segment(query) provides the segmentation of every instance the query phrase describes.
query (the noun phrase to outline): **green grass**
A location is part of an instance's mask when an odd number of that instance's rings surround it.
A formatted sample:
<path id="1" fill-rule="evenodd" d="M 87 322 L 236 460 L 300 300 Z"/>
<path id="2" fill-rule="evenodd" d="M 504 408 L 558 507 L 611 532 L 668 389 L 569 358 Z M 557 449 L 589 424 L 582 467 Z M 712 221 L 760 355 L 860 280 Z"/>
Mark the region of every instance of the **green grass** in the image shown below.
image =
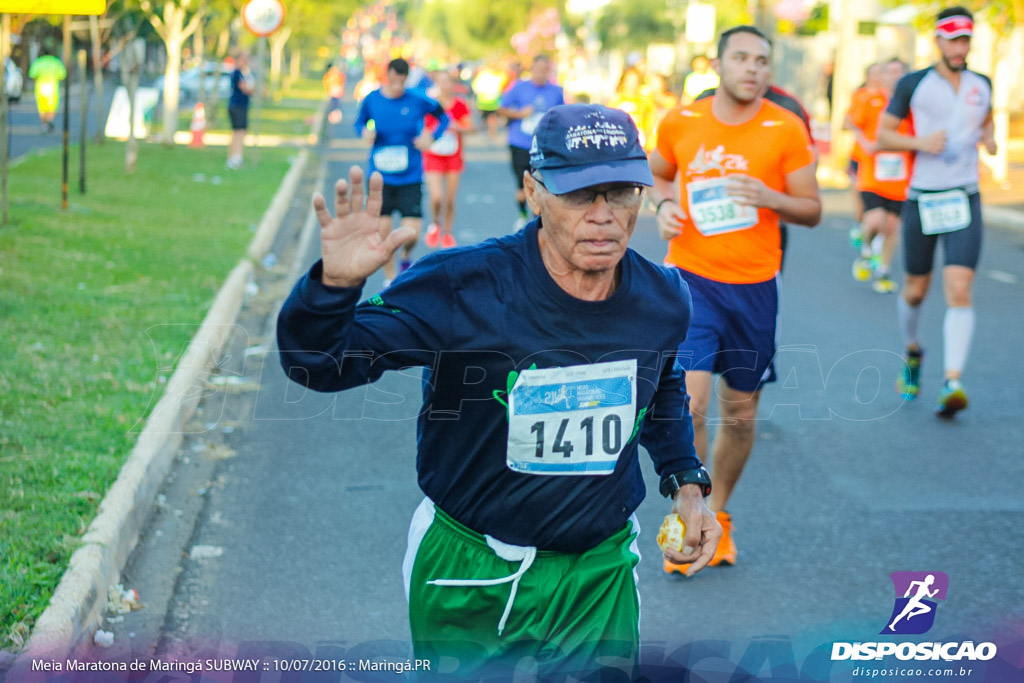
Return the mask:
<path id="1" fill-rule="evenodd" d="M 261 149 L 259 165 L 234 172 L 224 170 L 224 150 L 141 146 L 137 173 L 128 177 L 123 171 L 124 145 L 110 142 L 88 150 L 88 194 L 79 196 L 75 180 L 68 211 L 60 211 L 60 150 L 34 155 L 12 169 L 10 181 L 10 227 L 0 229 L 0 615 L 0 648 L 17 648 L 49 600 L 78 541 L 134 443 L 141 425 L 228 273 L 238 263 L 295 150 Z M 77 179 L 77 158 L 72 158 L 72 179 Z"/>
<path id="2" fill-rule="evenodd" d="M 321 84 L 307 79 L 298 81 L 293 87 L 264 98 L 262 103 L 258 131 L 262 135 L 302 136 L 310 132 L 311 120 L 324 96 Z M 227 100 L 221 100 L 217 105 L 218 109 L 216 123 L 211 123 L 209 110 L 207 114 L 207 132 L 230 132 L 230 124 L 227 114 Z M 178 129 L 184 131 L 189 131 L 192 113 L 190 109 L 180 111 Z M 250 106 L 249 119 L 249 134 L 257 132 L 256 110 L 254 104 Z"/>

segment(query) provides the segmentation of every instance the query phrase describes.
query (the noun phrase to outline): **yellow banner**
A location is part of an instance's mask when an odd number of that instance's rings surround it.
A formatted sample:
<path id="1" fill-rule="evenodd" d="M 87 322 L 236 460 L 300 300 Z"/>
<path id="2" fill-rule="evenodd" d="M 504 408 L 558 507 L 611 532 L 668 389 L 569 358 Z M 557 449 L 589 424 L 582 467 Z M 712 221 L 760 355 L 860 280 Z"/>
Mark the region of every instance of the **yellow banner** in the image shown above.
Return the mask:
<path id="1" fill-rule="evenodd" d="M 0 13 L 25 14 L 89 15 L 102 15 L 106 10 L 107 0 L 0 0 Z"/>

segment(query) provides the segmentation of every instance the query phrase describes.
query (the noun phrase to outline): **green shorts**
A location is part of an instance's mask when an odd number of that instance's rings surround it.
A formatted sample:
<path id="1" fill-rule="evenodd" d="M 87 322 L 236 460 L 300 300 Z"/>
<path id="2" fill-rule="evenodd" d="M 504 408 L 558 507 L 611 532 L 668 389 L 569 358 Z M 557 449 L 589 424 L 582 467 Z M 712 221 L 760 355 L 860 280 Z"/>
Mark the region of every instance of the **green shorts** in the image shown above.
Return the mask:
<path id="1" fill-rule="evenodd" d="M 409 605 L 414 657 L 431 661 L 430 673 L 455 678 L 510 678 L 514 669 L 524 672 L 535 670 L 542 676 L 583 675 L 601 669 L 617 669 L 632 677 L 639 647 L 639 598 L 634 568 L 641 559 L 635 542 L 639 529 L 635 518 L 602 543 L 583 553 L 566 553 L 511 546 L 468 529 L 428 501 L 424 500 L 413 517 L 403 570 Z"/>

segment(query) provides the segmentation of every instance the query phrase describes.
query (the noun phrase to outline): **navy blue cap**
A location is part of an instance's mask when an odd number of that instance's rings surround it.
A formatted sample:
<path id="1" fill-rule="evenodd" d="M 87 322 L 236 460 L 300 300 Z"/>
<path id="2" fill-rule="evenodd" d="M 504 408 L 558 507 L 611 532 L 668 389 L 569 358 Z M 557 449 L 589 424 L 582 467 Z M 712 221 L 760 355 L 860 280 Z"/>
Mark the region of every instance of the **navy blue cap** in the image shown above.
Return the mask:
<path id="1" fill-rule="evenodd" d="M 605 183 L 620 182 L 652 186 L 653 180 L 646 153 L 639 141 L 637 129 L 631 117 L 621 110 L 593 104 L 571 104 L 556 106 L 548 110 L 538 123 L 533 136 L 530 154 L 531 171 L 540 171 L 544 186 L 553 194 L 564 194 L 579 189 Z"/>

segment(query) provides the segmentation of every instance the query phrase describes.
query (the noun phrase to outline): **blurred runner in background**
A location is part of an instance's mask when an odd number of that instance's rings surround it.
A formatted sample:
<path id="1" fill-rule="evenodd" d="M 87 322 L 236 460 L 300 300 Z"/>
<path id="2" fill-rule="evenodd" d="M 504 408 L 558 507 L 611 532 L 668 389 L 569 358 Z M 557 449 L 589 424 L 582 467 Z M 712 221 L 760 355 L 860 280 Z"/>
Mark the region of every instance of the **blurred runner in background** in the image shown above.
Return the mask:
<path id="1" fill-rule="evenodd" d="M 508 139 L 511 155 L 511 162 L 517 188 L 516 197 L 519 213 L 514 229 L 519 230 L 526 224 L 529 216 L 527 207 L 523 176 L 529 169 L 532 137 L 538 123 L 546 111 L 555 106 L 564 104 L 564 95 L 561 87 L 551 82 L 551 61 L 546 55 L 537 55 L 532 62 L 529 80 L 518 80 L 502 96 L 499 112 L 508 119 Z"/>
<path id="2" fill-rule="evenodd" d="M 858 251 L 862 245 L 862 234 L 861 223 L 863 219 L 864 209 L 860 194 L 856 187 L 856 179 L 861 161 L 867 154 L 858 130 L 851 123 L 850 113 L 859 110 L 863 105 L 863 101 L 884 94 L 881 85 L 881 66 L 876 63 L 868 66 L 865 75 L 865 82 L 851 94 L 849 109 L 844 120 L 843 129 L 854 131 L 855 141 L 847 172 L 851 182 L 851 196 L 854 223 L 851 227 L 849 233 L 850 245 Z"/>
<path id="3" fill-rule="evenodd" d="M 703 55 L 697 55 L 691 61 L 691 71 L 684 80 L 683 91 L 683 104 L 690 104 L 696 100 L 703 91 L 716 88 L 719 83 L 719 75 L 711 67 L 710 59 Z"/>
<path id="4" fill-rule="evenodd" d="M 939 392 L 937 416 L 949 419 L 969 405 L 961 380 L 974 332 L 973 282 L 981 251 L 983 228 L 979 181 L 979 143 L 993 156 L 997 151 L 992 113 L 992 86 L 989 77 L 967 69 L 966 59 L 971 47 L 973 17 L 964 7 L 951 7 L 938 14 L 934 39 L 942 58 L 931 67 L 905 75 L 899 82 L 879 125 L 879 144 L 882 149 L 914 151 L 915 158 L 907 196 L 901 215 L 904 264 L 907 279 L 899 303 L 899 326 L 906 348 L 906 362 L 897 382 L 898 391 L 908 400 L 915 398 L 919 392 L 922 351 L 918 335 L 921 306 L 930 288 L 936 245 L 942 241 L 944 265 L 942 273 L 946 307 L 943 329 L 944 353 L 944 382 Z M 911 118 L 915 134 L 907 135 L 898 131 L 902 121 Z"/>
<path id="5" fill-rule="evenodd" d="M 430 199 L 432 221 L 425 235 L 425 243 L 429 248 L 457 246 L 452 232 L 459 184 L 464 165 L 462 134 L 475 131 L 476 127 L 469 108 L 463 99 L 455 95 L 455 82 L 448 71 L 438 71 L 434 76 L 437 92 L 437 99 L 449 117 L 449 128 L 431 146 L 424 154 L 424 172 Z M 424 121 L 426 130 L 433 132 L 438 124 L 437 118 L 429 114 Z"/>
<path id="6" fill-rule="evenodd" d="M 472 81 L 471 87 L 476 99 L 476 106 L 481 118 L 487 129 L 489 141 L 493 142 L 497 140 L 501 119 L 498 112 L 500 105 L 501 96 L 505 89 L 507 74 L 493 64 L 486 64 L 477 74 Z"/>
<path id="7" fill-rule="evenodd" d="M 609 102 L 608 106 L 620 109 L 628 114 L 636 125 L 639 132 L 641 145 L 649 152 L 652 147 L 654 118 L 653 99 L 643 87 L 643 80 L 640 73 L 636 70 L 631 68 L 624 71 L 620 79 L 615 93 Z"/>
<path id="8" fill-rule="evenodd" d="M 905 66 L 899 59 L 893 59 L 880 68 L 882 89 L 868 97 L 860 98 L 857 106 L 851 108 L 847 119 L 864 151 L 856 177 L 856 185 L 864 209 L 860 253 L 853 265 L 853 276 L 857 281 L 866 282 L 874 277 L 872 288 L 879 293 L 893 293 L 898 288 L 891 277 L 891 262 L 896 249 L 899 218 L 906 195 L 913 161 L 911 153 L 904 151 L 880 151 L 877 144 L 879 120 L 889 102 L 896 84 L 905 73 Z M 902 134 L 912 134 L 912 124 L 906 119 L 899 128 Z M 875 254 L 874 244 L 875 237 L 882 235 L 881 249 Z"/>
<path id="9" fill-rule="evenodd" d="M 346 77 L 343 71 L 331 63 L 328 63 L 327 68 L 322 80 L 325 92 L 329 98 L 328 109 L 328 119 L 330 123 L 335 124 L 340 123 L 342 119 L 341 104 L 341 100 L 344 95 Z"/>
<path id="10" fill-rule="evenodd" d="M 368 94 L 362 102 L 354 125 L 356 134 L 371 145 L 369 160 L 370 172 L 379 171 L 383 177 L 383 204 L 379 212 L 383 235 L 393 231 L 393 213 L 400 213 L 400 227 L 410 229 L 413 235 L 403 245 L 400 266 L 402 272 L 410 267 L 412 251 L 417 243 L 422 223 L 422 152 L 443 135 L 450 121 L 440 104 L 417 91 L 407 90 L 405 84 L 409 71 L 409 63 L 398 57 L 388 64 L 385 83 L 377 90 Z M 395 259 L 391 258 L 383 264 L 386 288 L 396 276 Z M 432 131 L 424 129 L 424 119 L 430 113 L 440 121 Z"/>
<path id="11" fill-rule="evenodd" d="M 59 58 L 44 50 L 43 54 L 32 62 L 29 72 L 29 77 L 34 80 L 34 86 L 37 108 L 42 126 L 43 132 L 50 132 L 54 129 L 53 120 L 59 107 L 60 99 L 60 82 L 66 78 L 67 74 L 65 67 Z"/>

